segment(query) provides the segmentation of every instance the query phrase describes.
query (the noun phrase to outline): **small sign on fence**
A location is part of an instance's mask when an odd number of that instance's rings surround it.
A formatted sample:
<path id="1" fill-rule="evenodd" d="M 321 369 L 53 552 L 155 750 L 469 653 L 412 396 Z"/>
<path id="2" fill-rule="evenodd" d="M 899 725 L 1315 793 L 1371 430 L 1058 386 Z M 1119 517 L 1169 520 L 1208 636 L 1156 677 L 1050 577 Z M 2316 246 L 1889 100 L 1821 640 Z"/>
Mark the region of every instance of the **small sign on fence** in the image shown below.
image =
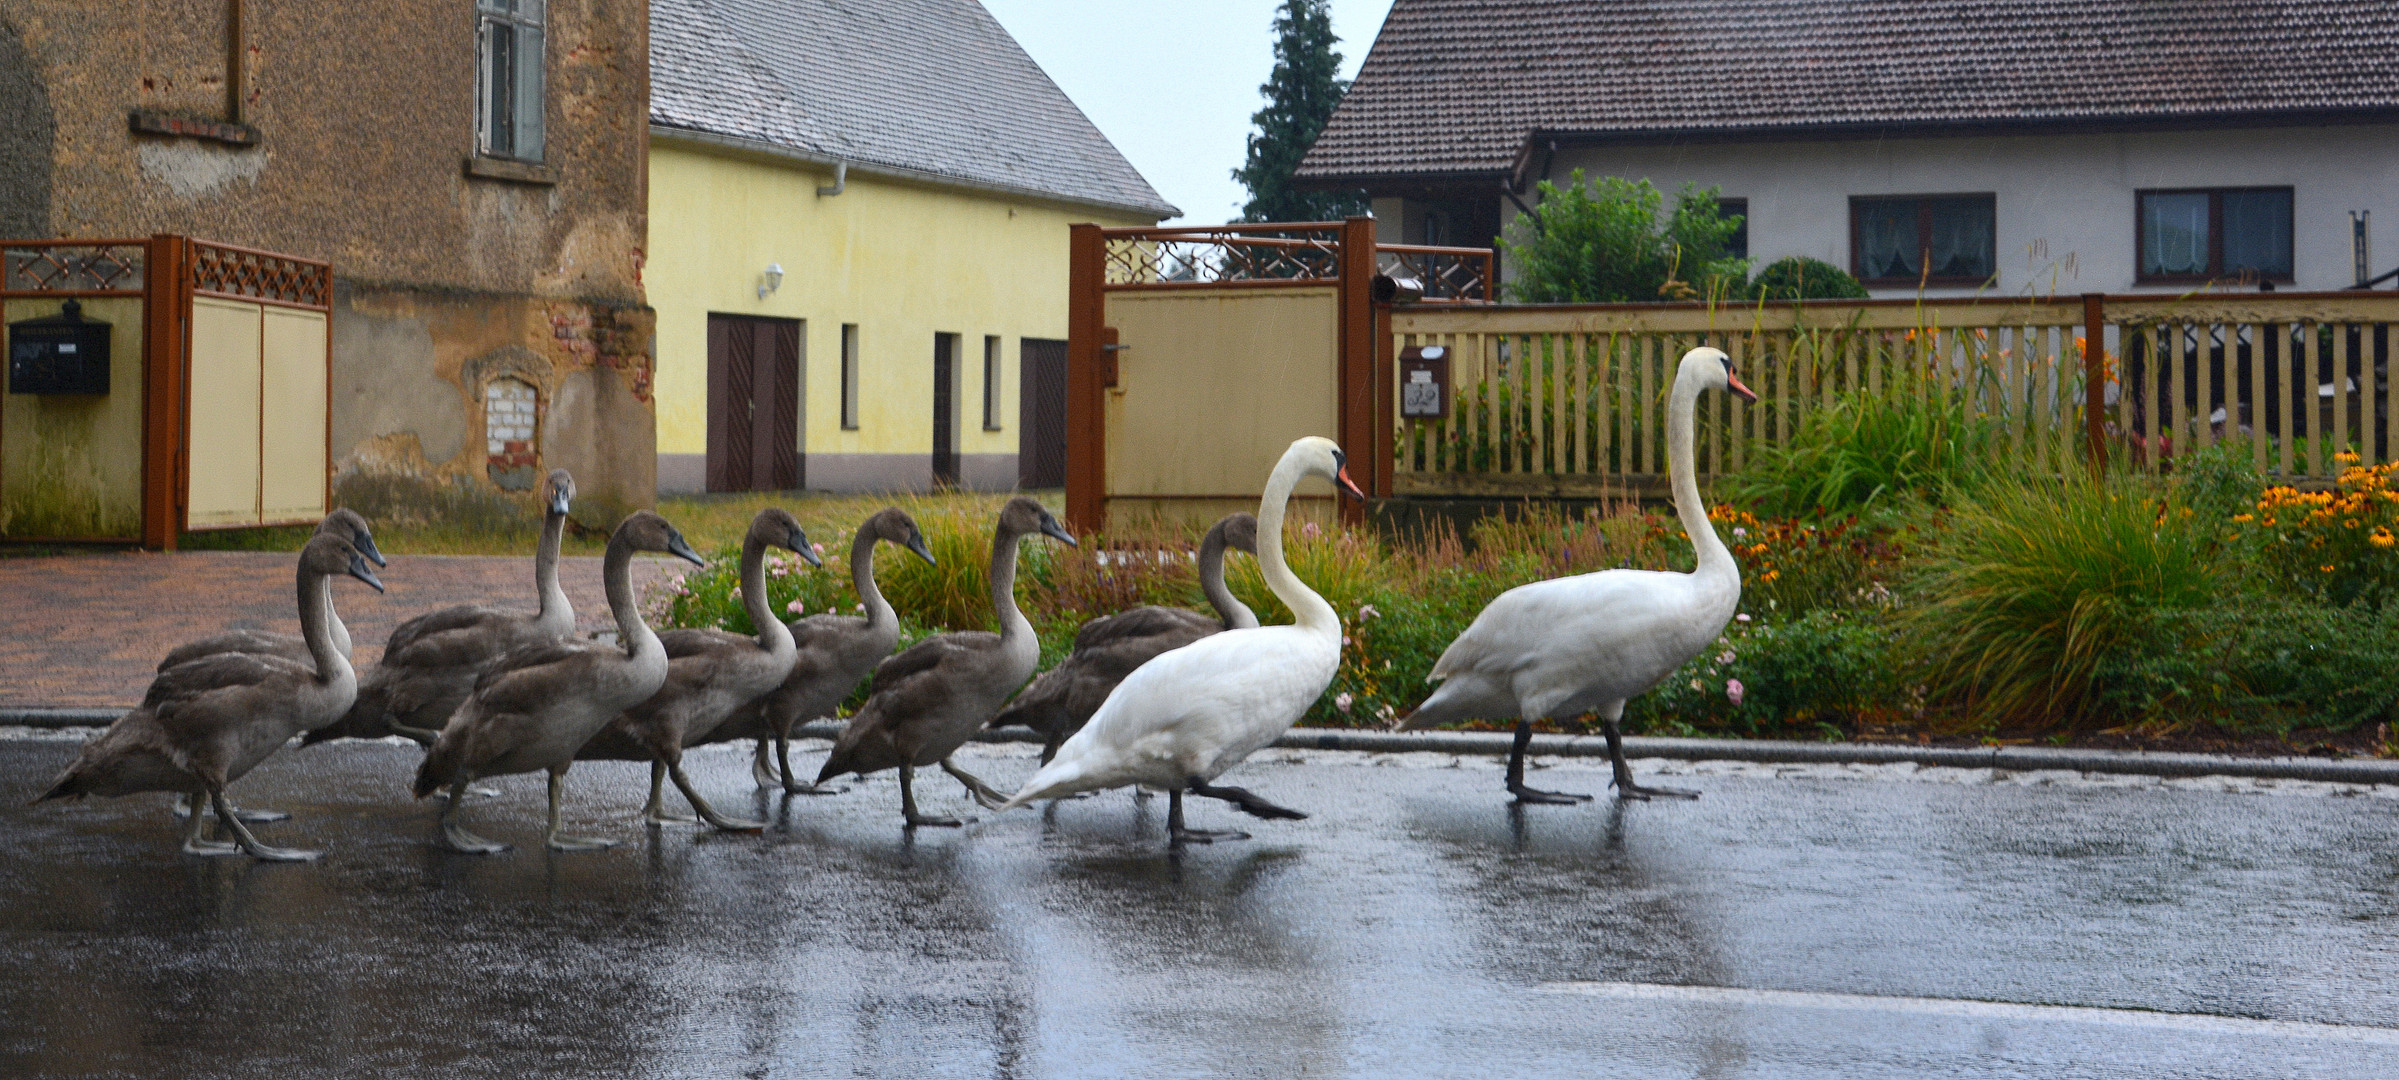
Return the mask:
<path id="1" fill-rule="evenodd" d="M 1410 419 L 1442 419 L 1450 414 L 1450 359 L 1446 346 L 1407 346 L 1400 356 L 1400 404 L 1402 417 Z"/>

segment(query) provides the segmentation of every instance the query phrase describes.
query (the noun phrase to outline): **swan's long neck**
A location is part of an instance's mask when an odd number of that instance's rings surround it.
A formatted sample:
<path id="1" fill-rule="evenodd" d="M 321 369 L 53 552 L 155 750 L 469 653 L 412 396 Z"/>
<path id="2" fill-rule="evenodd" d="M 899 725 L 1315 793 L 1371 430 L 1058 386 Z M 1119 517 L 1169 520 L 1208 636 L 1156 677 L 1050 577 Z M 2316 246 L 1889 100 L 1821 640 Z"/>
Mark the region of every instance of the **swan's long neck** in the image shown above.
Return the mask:
<path id="1" fill-rule="evenodd" d="M 353 654 L 353 643 L 345 625 L 331 603 L 332 578 L 327 576 L 320 579 L 319 589 L 324 595 L 331 639 L 335 648 L 346 658 Z"/>
<path id="2" fill-rule="evenodd" d="M 1003 527 L 995 535 L 989 570 L 992 606 L 1004 641 L 1012 643 L 1033 638 L 1033 628 L 1019 609 L 1013 590 L 1017 569 L 1021 534 Z"/>
<path id="3" fill-rule="evenodd" d="M 559 581 L 559 560 L 566 515 L 552 511 L 546 513 L 536 558 L 536 583 L 540 606 L 537 618 L 541 625 L 552 629 L 560 638 L 573 632 L 574 615 L 571 603 Z"/>
<path id="4" fill-rule="evenodd" d="M 789 654 L 795 649 L 795 642 L 787 626 L 775 616 L 764 578 L 763 567 L 768 542 L 752 534 L 745 541 L 740 568 L 740 584 L 745 606 L 758 632 L 757 641 L 760 648 L 770 653 Z"/>
<path id="5" fill-rule="evenodd" d="M 1257 515 L 1257 555 L 1263 577 L 1276 596 L 1294 613 L 1297 626 L 1338 638 L 1341 631 L 1338 617 L 1332 606 L 1289 570 L 1283 552 L 1283 530 L 1288 500 L 1306 470 L 1302 460 L 1288 453 L 1271 475 Z"/>
<path id="6" fill-rule="evenodd" d="M 1684 372 L 1677 377 L 1669 404 L 1667 435 L 1670 463 L 1670 481 L 1677 514 L 1697 554 L 1696 575 L 1713 580 L 1728 580 L 1738 589 L 1738 570 L 1732 556 L 1714 530 L 1696 482 L 1695 447 L 1695 408 L 1702 386 L 1698 378 Z"/>
<path id="7" fill-rule="evenodd" d="M 877 538 L 874 532 L 862 527 L 854 537 L 849 559 L 850 570 L 853 586 L 866 609 L 869 627 L 876 630 L 890 629 L 897 625 L 896 612 L 880 591 L 874 572 L 874 555 Z"/>
<path id="8" fill-rule="evenodd" d="M 637 661 L 649 654 L 664 660 L 663 648 L 655 634 L 642 619 L 630 579 L 630 566 L 634 553 L 633 545 L 623 537 L 614 537 L 606 550 L 603 569 L 606 595 L 618 628 L 619 638 L 629 658 Z"/>
<path id="9" fill-rule="evenodd" d="M 1224 561 L 1228 545 L 1225 536 L 1225 522 L 1220 520 L 1204 536 L 1198 552 L 1198 574 L 1204 595 L 1219 614 L 1226 629 L 1253 628 L 1259 625 L 1256 615 L 1229 590 L 1224 579 Z"/>
<path id="10" fill-rule="evenodd" d="M 302 637 L 313 658 L 319 685 L 331 685 L 355 678 L 346 651 L 334 638 L 331 628 L 339 622 L 333 613 L 329 576 L 303 569 L 298 573 L 297 596 Z"/>

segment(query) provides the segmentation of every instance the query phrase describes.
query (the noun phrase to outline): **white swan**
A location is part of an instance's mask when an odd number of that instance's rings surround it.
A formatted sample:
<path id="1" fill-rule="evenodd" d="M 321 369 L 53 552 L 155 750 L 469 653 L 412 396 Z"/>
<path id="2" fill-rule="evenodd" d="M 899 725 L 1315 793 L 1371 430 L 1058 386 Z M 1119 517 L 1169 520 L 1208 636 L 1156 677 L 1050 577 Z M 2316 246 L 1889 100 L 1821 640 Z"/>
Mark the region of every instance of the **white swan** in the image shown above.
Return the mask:
<path id="1" fill-rule="evenodd" d="M 1365 498 L 1346 475 L 1344 454 L 1332 440 L 1305 436 L 1292 444 L 1271 474 L 1257 516 L 1257 557 L 1266 583 L 1296 617 L 1296 624 L 1225 630 L 1151 659 L 1121 681 L 1093 716 L 1000 810 L 1041 799 L 1136 784 L 1173 793 L 1168 825 L 1173 842 L 1247 838 L 1245 833 L 1187 830 L 1182 811 L 1183 792 L 1225 800 L 1260 818 L 1305 818 L 1241 788 L 1212 786 L 1209 781 L 1283 734 L 1323 693 L 1338 668 L 1343 630 L 1333 607 L 1290 572 L 1282 551 L 1282 533 L 1287 501 L 1300 480 L 1311 475 L 1333 480 L 1346 495 Z"/>
<path id="2" fill-rule="evenodd" d="M 1703 389 L 1727 389 L 1752 402 L 1757 397 L 1739 380 L 1726 353 L 1701 346 L 1683 355 L 1671 392 L 1667 425 L 1670 477 L 1677 513 L 1698 554 L 1692 574 L 1619 569 L 1525 584 L 1492 601 L 1444 652 L 1430 675 L 1443 684 L 1398 727 L 1405 730 L 1477 718 L 1517 718 L 1506 787 L 1520 802 L 1568 804 L 1591 796 L 1534 790 L 1523 783 L 1524 758 L 1535 720 L 1598 712 L 1603 719 L 1619 797 L 1641 799 L 1659 795 L 1697 798 L 1697 792 L 1636 786 L 1621 750 L 1620 718 L 1627 700 L 1656 686 L 1694 656 L 1714 643 L 1736 611 L 1740 593 L 1739 569 L 1709 521 L 1694 478 L 1694 410 Z"/>

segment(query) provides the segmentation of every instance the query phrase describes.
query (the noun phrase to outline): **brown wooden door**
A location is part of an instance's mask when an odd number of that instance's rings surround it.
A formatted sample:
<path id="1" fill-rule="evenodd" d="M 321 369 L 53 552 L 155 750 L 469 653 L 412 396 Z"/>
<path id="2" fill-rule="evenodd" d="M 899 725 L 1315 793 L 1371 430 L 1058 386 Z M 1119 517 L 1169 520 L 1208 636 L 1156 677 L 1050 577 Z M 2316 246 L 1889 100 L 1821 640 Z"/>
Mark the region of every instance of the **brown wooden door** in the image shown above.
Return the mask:
<path id="1" fill-rule="evenodd" d="M 804 463 L 799 450 L 801 430 L 801 323 L 797 320 L 712 314 L 708 318 L 708 367 L 707 488 L 710 492 L 795 489 L 804 486 Z"/>
<path id="2" fill-rule="evenodd" d="M 1065 483 L 1067 447 L 1067 341 L 1024 338 L 1020 350 L 1020 412 L 1018 432 L 1019 487 L 1026 488 L 1062 488 Z"/>
<path id="3" fill-rule="evenodd" d="M 936 485 L 955 486 L 959 483 L 960 471 L 957 442 L 956 406 L 957 358 L 961 336 L 954 333 L 935 333 L 932 453 L 932 472 Z"/>

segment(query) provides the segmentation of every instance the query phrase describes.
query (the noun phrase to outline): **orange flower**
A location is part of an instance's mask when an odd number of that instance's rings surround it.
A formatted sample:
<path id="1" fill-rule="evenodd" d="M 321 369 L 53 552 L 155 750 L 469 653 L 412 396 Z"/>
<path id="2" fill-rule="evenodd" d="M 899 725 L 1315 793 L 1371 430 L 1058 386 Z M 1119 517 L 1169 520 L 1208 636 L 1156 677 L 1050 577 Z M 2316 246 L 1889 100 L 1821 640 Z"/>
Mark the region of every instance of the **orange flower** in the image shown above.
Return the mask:
<path id="1" fill-rule="evenodd" d="M 2395 537 L 2388 527 L 2377 526 L 2368 537 L 2370 543 L 2378 547 L 2388 548 L 2399 542 L 2399 537 Z"/>

